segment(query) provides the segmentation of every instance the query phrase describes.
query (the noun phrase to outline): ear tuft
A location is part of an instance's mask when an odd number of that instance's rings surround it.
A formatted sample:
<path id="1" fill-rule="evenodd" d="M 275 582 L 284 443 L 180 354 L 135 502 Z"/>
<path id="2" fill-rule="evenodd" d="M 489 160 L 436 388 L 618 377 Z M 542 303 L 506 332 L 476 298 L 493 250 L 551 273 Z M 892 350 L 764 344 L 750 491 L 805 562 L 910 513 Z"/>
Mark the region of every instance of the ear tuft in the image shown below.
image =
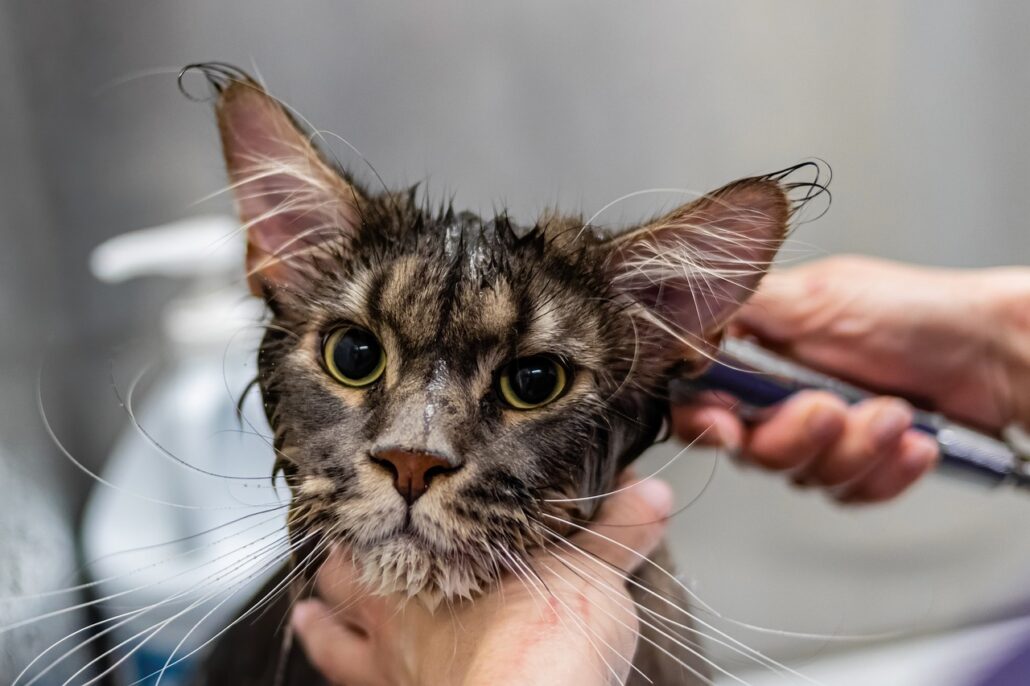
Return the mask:
<path id="1" fill-rule="evenodd" d="M 738 181 L 679 208 L 648 225 L 612 239 L 609 261 L 614 286 L 636 300 L 649 320 L 691 346 L 716 342 L 727 322 L 754 290 L 770 266 L 787 233 L 792 207 L 785 189 L 778 180 L 767 177 L 756 177 Z"/>
<path id="2" fill-rule="evenodd" d="M 247 233 L 247 274 L 252 293 L 268 297 L 274 291 L 300 285 L 304 279 L 312 277 L 316 259 L 327 246 L 345 244 L 360 226 L 361 193 L 322 157 L 311 141 L 277 100 L 271 96 L 254 80 L 242 72 L 221 65 L 213 72 L 207 64 L 204 72 L 217 95 L 216 111 L 225 159 L 240 218 Z"/>
<path id="3" fill-rule="evenodd" d="M 190 63 L 180 71 L 177 79 L 179 90 L 185 97 L 196 102 L 208 102 L 214 100 L 233 82 L 256 82 L 245 72 L 230 64 L 219 62 Z M 203 77 L 209 91 L 206 95 L 198 95 L 187 83 L 187 78 L 194 74 L 198 74 Z"/>

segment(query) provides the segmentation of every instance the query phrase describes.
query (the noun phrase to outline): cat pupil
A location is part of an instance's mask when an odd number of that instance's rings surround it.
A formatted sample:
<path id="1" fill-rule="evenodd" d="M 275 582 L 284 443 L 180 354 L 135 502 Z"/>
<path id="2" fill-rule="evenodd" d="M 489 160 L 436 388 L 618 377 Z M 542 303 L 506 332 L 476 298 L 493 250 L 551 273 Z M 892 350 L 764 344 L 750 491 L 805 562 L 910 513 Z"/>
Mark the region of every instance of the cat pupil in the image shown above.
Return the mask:
<path id="1" fill-rule="evenodd" d="M 557 365 L 551 360 L 541 357 L 532 357 L 515 361 L 510 374 L 510 378 L 512 389 L 521 400 L 529 404 L 538 404 L 547 401 L 558 383 L 558 374 Z"/>
<path id="2" fill-rule="evenodd" d="M 381 355 L 381 350 L 378 342 L 372 334 L 366 331 L 352 328 L 341 336 L 333 351 L 333 363 L 340 372 L 351 379 L 362 379 L 372 374 L 376 369 L 379 363 Z"/>

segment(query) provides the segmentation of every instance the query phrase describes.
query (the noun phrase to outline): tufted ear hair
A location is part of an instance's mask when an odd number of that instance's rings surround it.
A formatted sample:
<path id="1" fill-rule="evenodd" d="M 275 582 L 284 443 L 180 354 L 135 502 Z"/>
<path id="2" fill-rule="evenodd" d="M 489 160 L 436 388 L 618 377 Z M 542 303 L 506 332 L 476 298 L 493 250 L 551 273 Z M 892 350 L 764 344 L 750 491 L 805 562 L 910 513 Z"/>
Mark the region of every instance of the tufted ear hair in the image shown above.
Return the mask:
<path id="1" fill-rule="evenodd" d="M 645 317 L 655 325 L 691 346 L 704 345 L 717 342 L 726 323 L 755 289 L 771 264 L 788 231 L 791 207 L 785 187 L 774 177 L 756 177 L 737 181 L 680 207 L 652 222 L 610 240 L 608 264 L 614 286 L 639 304 Z"/>
<path id="2" fill-rule="evenodd" d="M 318 256 L 327 246 L 344 244 L 359 229 L 363 194 L 325 159 L 279 101 L 271 96 L 252 78 L 238 70 L 216 65 L 198 65 L 216 92 L 215 106 L 224 156 L 239 216 L 247 233 L 246 267 L 250 289 L 256 295 L 272 299 L 282 292 L 301 285 L 318 269 Z"/>

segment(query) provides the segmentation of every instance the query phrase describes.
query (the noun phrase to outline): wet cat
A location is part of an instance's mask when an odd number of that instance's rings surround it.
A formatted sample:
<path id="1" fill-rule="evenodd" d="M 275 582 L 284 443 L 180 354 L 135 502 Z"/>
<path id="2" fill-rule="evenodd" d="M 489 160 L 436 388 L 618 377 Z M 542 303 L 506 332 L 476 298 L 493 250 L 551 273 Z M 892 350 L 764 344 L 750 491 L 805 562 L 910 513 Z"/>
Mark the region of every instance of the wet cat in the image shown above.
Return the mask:
<path id="1" fill-rule="evenodd" d="M 413 191 L 373 193 L 329 162 L 285 108 L 249 76 L 220 64 L 200 66 L 212 85 L 225 159 L 247 241 L 246 272 L 252 292 L 265 300 L 272 316 L 260 348 L 258 379 L 280 469 L 292 493 L 290 529 L 298 563 L 315 561 L 332 544 L 350 549 L 372 593 L 403 592 L 430 606 L 456 598 L 473 597 L 496 582 L 499 571 L 492 551 L 499 547 L 524 559 L 527 551 L 549 543 L 540 522 L 562 536 L 590 518 L 619 475 L 642 451 L 662 437 L 671 379 L 702 369 L 728 320 L 761 279 L 787 232 L 794 206 L 787 171 L 736 181 L 639 227 L 608 236 L 576 218 L 547 213 L 532 226 L 519 226 L 503 214 L 490 218 L 426 205 Z M 318 683 L 297 648 L 282 656 L 279 626 L 290 596 L 282 592 L 280 606 L 259 623 L 241 622 L 217 646 L 203 675 L 208 684 Z M 644 625 L 635 664 L 656 684 L 701 683 L 704 661 Z M 645 564 L 636 580 L 683 607 L 687 601 L 671 576 Z M 670 613 L 663 600 L 634 588 L 636 602 L 660 615 Z M 670 561 L 662 549 L 652 560 L 666 569 Z M 683 664 L 662 655 L 659 646 L 676 654 Z"/>

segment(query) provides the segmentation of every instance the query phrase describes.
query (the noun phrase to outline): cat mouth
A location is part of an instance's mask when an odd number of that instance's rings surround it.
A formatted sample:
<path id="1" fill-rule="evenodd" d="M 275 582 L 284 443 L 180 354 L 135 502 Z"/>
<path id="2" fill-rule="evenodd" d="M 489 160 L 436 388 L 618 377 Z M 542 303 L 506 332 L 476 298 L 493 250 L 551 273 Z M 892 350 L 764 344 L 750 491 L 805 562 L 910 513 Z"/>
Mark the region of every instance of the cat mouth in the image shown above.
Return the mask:
<path id="1" fill-rule="evenodd" d="M 410 598 L 417 598 L 431 608 L 445 598 L 472 597 L 494 582 L 489 569 L 483 567 L 473 551 L 444 551 L 416 531 L 404 528 L 382 536 L 375 541 L 362 546 L 353 547 L 354 558 L 360 565 L 362 581 L 376 594 L 386 595 L 400 593 Z"/>
<path id="2" fill-rule="evenodd" d="M 349 512 L 337 511 L 336 521 L 327 528 L 322 536 L 332 538 L 330 545 L 348 550 L 350 556 L 360 569 L 361 580 L 374 595 L 404 594 L 409 597 L 418 597 L 431 606 L 444 598 L 471 597 L 496 582 L 497 568 L 491 549 L 494 538 L 503 539 L 505 534 L 499 531 L 488 533 L 481 525 L 477 528 L 474 522 L 437 521 L 438 512 L 383 503 L 376 508 L 356 508 Z"/>
<path id="3" fill-rule="evenodd" d="M 403 522 L 365 541 L 351 541 L 350 545 L 358 552 L 370 552 L 387 547 L 404 547 L 413 552 L 423 552 L 427 554 L 443 553 L 439 546 L 432 541 L 422 532 L 418 528 L 412 520 L 410 509 Z"/>

